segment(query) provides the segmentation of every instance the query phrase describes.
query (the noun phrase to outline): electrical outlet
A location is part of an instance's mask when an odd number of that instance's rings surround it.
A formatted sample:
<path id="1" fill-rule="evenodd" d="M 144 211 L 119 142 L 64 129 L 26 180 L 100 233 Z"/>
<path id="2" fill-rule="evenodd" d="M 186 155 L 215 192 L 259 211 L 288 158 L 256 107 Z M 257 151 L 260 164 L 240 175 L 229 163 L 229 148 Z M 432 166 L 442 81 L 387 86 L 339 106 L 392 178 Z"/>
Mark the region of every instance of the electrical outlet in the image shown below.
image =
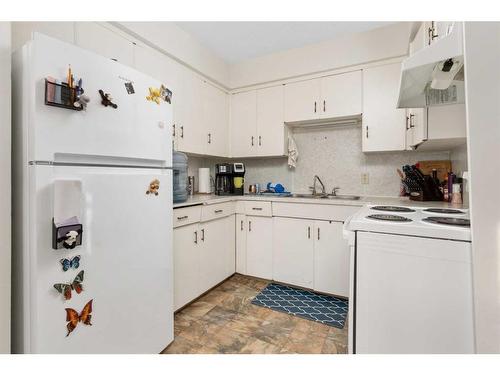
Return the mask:
<path id="1" fill-rule="evenodd" d="M 365 184 L 365 185 L 369 184 L 369 173 L 362 173 L 361 176 L 361 184 Z"/>

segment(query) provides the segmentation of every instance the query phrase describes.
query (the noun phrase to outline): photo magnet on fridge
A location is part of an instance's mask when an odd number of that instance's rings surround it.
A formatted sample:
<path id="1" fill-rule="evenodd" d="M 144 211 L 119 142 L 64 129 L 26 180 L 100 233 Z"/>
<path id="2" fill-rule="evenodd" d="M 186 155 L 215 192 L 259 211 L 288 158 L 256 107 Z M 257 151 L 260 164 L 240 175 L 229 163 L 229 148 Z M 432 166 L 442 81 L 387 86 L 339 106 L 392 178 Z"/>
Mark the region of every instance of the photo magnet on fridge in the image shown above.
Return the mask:
<path id="1" fill-rule="evenodd" d="M 134 91 L 133 83 L 131 82 L 125 82 L 125 84 L 124 84 L 127 92 L 130 96 L 130 94 L 135 94 L 135 89 Z"/>
<path id="2" fill-rule="evenodd" d="M 171 105 L 172 91 L 162 84 L 160 88 L 161 96 L 163 99 L 165 101 Z"/>

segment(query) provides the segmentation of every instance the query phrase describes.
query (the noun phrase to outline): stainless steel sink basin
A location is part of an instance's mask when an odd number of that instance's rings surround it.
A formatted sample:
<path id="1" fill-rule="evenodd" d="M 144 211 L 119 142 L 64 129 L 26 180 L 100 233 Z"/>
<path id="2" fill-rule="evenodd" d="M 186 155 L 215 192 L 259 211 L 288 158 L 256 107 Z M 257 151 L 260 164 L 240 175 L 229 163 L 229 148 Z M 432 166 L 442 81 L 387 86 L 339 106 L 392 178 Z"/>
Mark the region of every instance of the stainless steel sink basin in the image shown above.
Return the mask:
<path id="1" fill-rule="evenodd" d="M 329 195 L 325 198 L 330 199 L 347 200 L 359 200 L 360 198 L 360 196 L 350 195 Z"/>
<path id="2" fill-rule="evenodd" d="M 296 198 L 300 198 L 321 199 L 327 199 L 348 200 L 359 200 L 361 196 L 349 195 L 344 195 L 316 194 L 316 195 L 304 193 L 295 193 L 291 195 L 291 197 Z"/>
<path id="3" fill-rule="evenodd" d="M 314 199 L 320 198 L 323 196 L 321 195 L 316 195 L 304 193 L 295 193 L 291 195 L 291 197 L 298 198 L 316 198 Z"/>

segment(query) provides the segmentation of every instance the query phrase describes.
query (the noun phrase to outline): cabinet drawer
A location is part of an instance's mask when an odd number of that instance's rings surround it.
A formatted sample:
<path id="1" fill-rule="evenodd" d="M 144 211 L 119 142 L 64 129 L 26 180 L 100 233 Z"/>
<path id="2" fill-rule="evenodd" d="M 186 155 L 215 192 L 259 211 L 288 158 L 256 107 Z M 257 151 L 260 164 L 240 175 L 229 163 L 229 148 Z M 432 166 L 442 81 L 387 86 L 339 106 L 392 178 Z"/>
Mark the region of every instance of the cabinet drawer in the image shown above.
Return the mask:
<path id="1" fill-rule="evenodd" d="M 178 208 L 173 210 L 173 227 L 175 228 L 186 225 L 199 222 L 201 217 L 201 206 L 192 206 L 190 207 Z"/>
<path id="2" fill-rule="evenodd" d="M 225 217 L 231 215 L 235 213 L 235 209 L 234 202 L 227 202 L 221 203 L 216 204 L 206 205 L 202 207 L 201 216 L 201 221 L 203 222 L 220 218 Z"/>
<path id="3" fill-rule="evenodd" d="M 245 201 L 245 214 L 255 216 L 260 216 L 271 217 L 272 215 L 272 206 L 271 202 L 249 201 Z"/>
<path id="4" fill-rule="evenodd" d="M 334 205 L 306 204 L 297 203 L 273 203 L 273 216 L 283 217 L 298 218 L 323 220 L 340 221 L 344 221 L 360 209 L 360 206 Z"/>

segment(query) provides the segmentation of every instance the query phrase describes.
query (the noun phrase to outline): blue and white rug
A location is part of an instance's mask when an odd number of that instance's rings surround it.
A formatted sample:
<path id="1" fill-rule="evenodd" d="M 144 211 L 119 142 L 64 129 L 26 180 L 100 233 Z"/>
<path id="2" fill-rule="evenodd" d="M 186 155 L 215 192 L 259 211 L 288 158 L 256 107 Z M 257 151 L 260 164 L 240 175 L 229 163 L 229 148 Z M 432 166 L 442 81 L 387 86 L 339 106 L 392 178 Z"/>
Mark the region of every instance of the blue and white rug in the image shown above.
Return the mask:
<path id="1" fill-rule="evenodd" d="M 252 303 L 259 306 L 267 307 L 274 310 L 286 313 L 339 328 L 343 329 L 348 312 L 348 301 L 336 297 L 319 294 L 313 292 L 273 283 L 271 283 L 265 288 L 253 299 Z"/>

